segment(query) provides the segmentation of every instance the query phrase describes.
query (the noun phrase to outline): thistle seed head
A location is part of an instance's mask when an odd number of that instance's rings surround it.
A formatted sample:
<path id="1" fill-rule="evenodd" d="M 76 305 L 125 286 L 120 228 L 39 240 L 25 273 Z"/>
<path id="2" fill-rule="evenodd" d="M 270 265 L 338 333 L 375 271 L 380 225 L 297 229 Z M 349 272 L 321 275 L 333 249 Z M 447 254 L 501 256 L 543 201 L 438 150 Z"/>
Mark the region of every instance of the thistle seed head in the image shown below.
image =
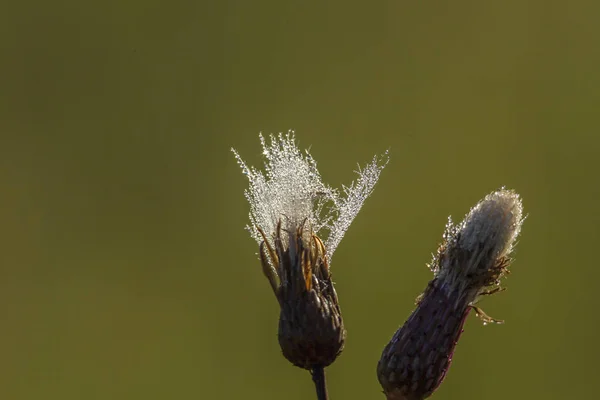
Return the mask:
<path id="1" fill-rule="evenodd" d="M 247 228 L 258 244 L 262 269 L 280 305 L 279 342 L 284 356 L 295 365 L 310 370 L 331 364 L 341 352 L 346 335 L 336 292 L 333 286 L 329 265 L 333 254 L 351 223 L 374 188 L 381 172 L 388 160 L 387 152 L 381 160 L 376 157 L 363 169 L 359 169 L 357 181 L 343 188 L 343 194 L 323 183 L 315 162 L 308 152 L 302 153 L 296 146 L 293 131 L 285 135 L 272 136 L 270 145 L 260 136 L 265 161 L 265 173 L 246 165 L 237 152 L 233 151 L 244 173 L 251 183 L 245 194 L 250 204 L 250 224 Z"/>
<path id="2" fill-rule="evenodd" d="M 485 322 L 500 322 L 490 318 L 473 304 L 479 297 L 500 291 L 500 278 L 507 273 L 514 244 L 522 226 L 523 216 L 521 200 L 515 192 L 502 189 L 488 195 L 473 208 L 461 223 L 455 226 L 450 221 L 447 226 L 442 243 L 430 266 L 434 274 L 425 291 L 418 299 L 416 308 L 406 322 L 395 334 L 384 350 L 377 369 L 378 377 L 388 400 L 420 400 L 429 397 L 443 381 L 448 369 L 465 320 L 472 308 Z"/>

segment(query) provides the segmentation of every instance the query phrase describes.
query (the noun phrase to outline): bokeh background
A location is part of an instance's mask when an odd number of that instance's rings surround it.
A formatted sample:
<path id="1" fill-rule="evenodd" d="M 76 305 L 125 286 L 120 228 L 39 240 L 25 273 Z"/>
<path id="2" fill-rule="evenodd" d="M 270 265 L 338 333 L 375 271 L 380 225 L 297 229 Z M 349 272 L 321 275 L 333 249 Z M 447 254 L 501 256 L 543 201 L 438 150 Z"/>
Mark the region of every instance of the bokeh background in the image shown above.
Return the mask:
<path id="1" fill-rule="evenodd" d="M 332 399 L 383 399 L 374 371 L 382 348 L 413 309 L 413 302 L 432 276 L 425 266 L 439 243 L 448 214 L 460 219 L 483 195 L 504 185 L 521 193 L 528 214 L 505 293 L 485 299 L 481 304 L 491 316 L 508 320 L 504 326 L 484 326 L 471 316 L 447 377 L 435 399 L 542 399 L 591 398 L 597 392 L 600 322 L 597 309 L 599 200 L 600 6 L 597 2 L 571 1 L 383 1 L 118 1 L 84 2 L 70 1 L 23 1 L 3 4 L 0 22 L 0 399 L 314 399 L 310 375 L 284 361 L 276 339 L 278 306 L 260 269 L 256 245 L 244 230 L 248 208 L 242 193 L 247 184 L 229 149 L 234 146 L 251 165 L 262 165 L 258 135 L 295 129 L 299 146 L 311 149 L 325 180 L 334 187 L 352 182 L 357 165 L 390 148 L 391 160 L 374 192 L 338 247 L 332 266 L 349 335 L 345 352 L 327 372 Z"/>

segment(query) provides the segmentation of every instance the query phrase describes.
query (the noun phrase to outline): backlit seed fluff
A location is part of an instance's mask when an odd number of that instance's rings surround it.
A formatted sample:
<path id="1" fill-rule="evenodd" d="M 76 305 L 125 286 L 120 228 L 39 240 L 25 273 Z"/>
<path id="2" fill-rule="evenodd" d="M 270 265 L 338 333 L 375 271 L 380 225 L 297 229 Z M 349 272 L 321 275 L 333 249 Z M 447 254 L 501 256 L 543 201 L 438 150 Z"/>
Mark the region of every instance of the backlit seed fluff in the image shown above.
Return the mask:
<path id="1" fill-rule="evenodd" d="M 367 197 L 371 194 L 382 170 L 388 161 L 387 153 L 381 158 L 376 157 L 367 165 L 358 171 L 358 179 L 340 193 L 322 181 L 316 162 L 307 151 L 301 152 L 295 142 L 292 130 L 285 135 L 270 136 L 270 144 L 260 135 L 265 161 L 264 172 L 247 166 L 237 152 L 232 149 L 243 172 L 249 179 L 249 187 L 244 193 L 250 205 L 250 224 L 246 227 L 258 244 L 262 268 L 280 305 L 279 333 L 278 338 L 284 356 L 295 365 L 310 370 L 331 364 L 342 350 L 346 335 L 336 292 L 334 288 L 329 267 L 333 254 L 351 223 L 358 213 Z"/>

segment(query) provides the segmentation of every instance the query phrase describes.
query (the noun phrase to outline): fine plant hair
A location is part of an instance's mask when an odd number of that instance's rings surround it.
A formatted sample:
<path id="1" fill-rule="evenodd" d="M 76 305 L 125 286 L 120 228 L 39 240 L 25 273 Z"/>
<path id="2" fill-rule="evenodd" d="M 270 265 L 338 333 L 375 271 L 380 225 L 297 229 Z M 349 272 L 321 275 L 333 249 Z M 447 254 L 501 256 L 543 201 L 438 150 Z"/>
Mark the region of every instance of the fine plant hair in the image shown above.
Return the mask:
<path id="1" fill-rule="evenodd" d="M 308 151 L 301 152 L 296 145 L 294 134 L 291 130 L 286 135 L 270 136 L 270 144 L 260 135 L 265 161 L 265 173 L 247 165 L 236 151 L 232 150 L 243 172 L 249 178 L 249 187 L 245 192 L 250 208 L 248 231 L 259 247 L 259 255 L 263 273 L 267 278 L 280 306 L 278 339 L 284 357 L 294 365 L 310 371 L 315 385 L 318 400 L 328 399 L 324 368 L 334 362 L 343 349 L 346 334 L 336 291 L 334 287 L 330 270 L 330 263 L 334 252 L 365 201 L 371 194 L 382 170 L 388 162 L 387 151 L 381 158 L 375 157 L 363 168 L 359 167 L 357 180 L 348 186 L 342 186 L 342 193 L 326 184 L 322 180 L 315 161 Z"/>
<path id="2" fill-rule="evenodd" d="M 257 244 L 260 264 L 280 307 L 278 339 L 283 356 L 291 363 L 310 372 L 315 386 L 318 400 L 329 399 L 324 369 L 335 361 L 344 348 L 346 333 L 336 290 L 333 283 L 330 266 L 333 254 L 365 201 L 372 193 L 382 171 L 390 159 L 387 152 L 357 170 L 358 178 L 340 191 L 324 183 L 313 158 L 308 151 L 302 152 L 296 144 L 294 132 L 290 131 L 286 134 L 270 135 L 268 140 L 259 134 L 265 164 L 263 170 L 248 166 L 233 148 L 235 158 L 249 181 L 245 196 L 250 206 L 248 231 Z M 423 400 L 435 392 L 446 376 L 465 321 L 472 309 L 484 324 L 504 322 L 489 317 L 477 304 L 480 299 L 503 290 L 500 284 L 512 262 L 512 254 L 524 220 L 521 198 L 516 192 L 502 188 L 491 193 L 476 204 L 458 225 L 449 218 L 441 242 L 429 266 L 434 276 L 417 300 L 415 309 L 384 348 L 377 366 L 377 376 L 387 400 Z"/>
<path id="3" fill-rule="evenodd" d="M 389 159 L 387 150 L 381 157 L 374 156 L 371 162 L 364 167 L 358 167 L 358 179 L 348 186 L 342 185 L 343 194 L 323 182 L 315 161 L 308 151 L 303 152 L 296 146 L 294 131 L 289 131 L 285 136 L 280 132 L 277 136 L 271 135 L 269 145 L 261 133 L 259 136 L 265 159 L 264 172 L 253 167 L 247 166 L 235 149 L 231 149 L 243 172 L 249 178 L 249 187 L 244 193 L 250 205 L 250 224 L 246 226 L 252 237 L 259 245 L 265 240 L 257 228 L 270 233 L 275 232 L 281 219 L 284 232 L 291 231 L 302 224 L 309 226 L 313 232 L 326 237 L 324 244 L 329 262 L 350 225 L 359 212 L 365 200 L 371 195 L 382 171 Z M 273 245 L 272 237 L 266 239 Z"/>

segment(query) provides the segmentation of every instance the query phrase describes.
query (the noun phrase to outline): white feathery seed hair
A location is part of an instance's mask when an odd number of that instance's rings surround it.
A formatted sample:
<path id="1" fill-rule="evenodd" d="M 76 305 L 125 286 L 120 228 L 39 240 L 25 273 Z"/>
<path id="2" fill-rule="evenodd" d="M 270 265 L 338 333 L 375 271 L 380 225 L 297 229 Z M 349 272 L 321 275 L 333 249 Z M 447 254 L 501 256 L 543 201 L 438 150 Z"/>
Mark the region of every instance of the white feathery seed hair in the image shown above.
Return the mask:
<path id="1" fill-rule="evenodd" d="M 481 277 L 494 276 L 493 271 L 498 271 L 498 277 L 502 276 L 503 272 L 497 270 L 498 263 L 503 260 L 508 264 L 524 220 L 522 202 L 518 194 L 513 191 L 502 188 L 489 194 L 474 206 L 459 224 L 454 225 L 449 217 L 443 238 L 443 244 L 429 266 L 439 280 L 447 287 L 449 292 L 457 289 L 462 292 L 469 288 L 474 289 L 472 295 L 474 300 L 487 288 L 479 282 Z"/>
<path id="2" fill-rule="evenodd" d="M 470 211 L 461 225 L 460 247 L 475 253 L 479 250 L 484 253 L 488 251 L 496 258 L 504 257 L 512 252 L 515 241 L 521 230 L 523 219 L 523 208 L 521 200 L 517 193 L 503 188 L 488 195 L 474 207 Z"/>
<path id="3" fill-rule="evenodd" d="M 326 232 L 325 248 L 329 261 L 351 223 L 360 210 L 364 202 L 372 192 L 381 172 L 389 160 L 387 150 L 381 158 L 375 156 L 369 164 L 357 171 L 358 179 L 349 186 L 342 186 L 343 195 L 333 188 L 323 183 L 315 161 L 307 150 L 302 153 L 296 144 L 293 130 L 284 135 L 280 133 L 276 136 L 270 134 L 270 143 L 266 142 L 262 134 L 259 135 L 265 161 L 264 172 L 253 167 L 248 167 L 234 148 L 232 150 L 243 172 L 249 178 L 249 187 L 244 193 L 250 205 L 250 224 L 246 228 L 259 245 L 264 240 L 256 227 L 262 230 L 273 247 L 273 236 L 280 220 L 282 225 L 282 236 L 291 238 L 288 232 L 294 233 L 299 227 L 304 227 L 303 232 L 310 237 L 311 232 L 320 236 Z"/>

